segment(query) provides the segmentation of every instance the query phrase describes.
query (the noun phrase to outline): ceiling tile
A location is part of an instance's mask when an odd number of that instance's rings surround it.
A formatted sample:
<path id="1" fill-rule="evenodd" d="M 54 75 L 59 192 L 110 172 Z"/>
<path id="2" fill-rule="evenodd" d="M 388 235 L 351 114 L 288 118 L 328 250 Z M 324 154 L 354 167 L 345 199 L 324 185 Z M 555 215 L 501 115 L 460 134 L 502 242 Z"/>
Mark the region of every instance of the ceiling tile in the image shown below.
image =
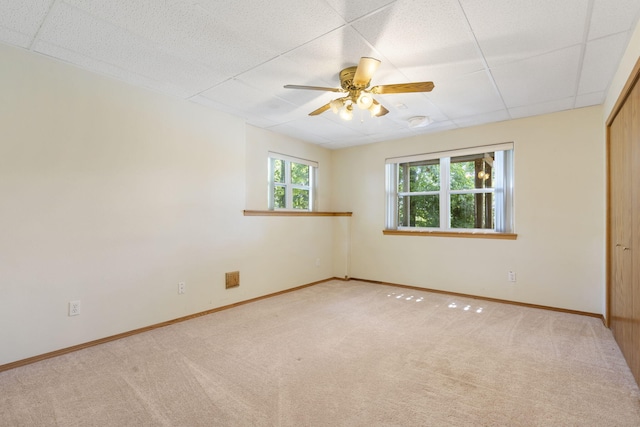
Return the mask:
<path id="1" fill-rule="evenodd" d="M 572 97 L 565 98 L 542 103 L 511 108 L 510 107 L 509 112 L 512 118 L 520 118 L 529 116 L 533 116 L 550 113 L 556 111 L 561 111 L 573 108 L 574 104 L 574 98 Z"/>
<path id="2" fill-rule="evenodd" d="M 99 63 L 108 64 L 159 82 L 170 82 L 174 85 L 183 88 L 186 93 L 194 94 L 211 86 L 211 81 L 216 79 L 213 71 L 202 64 L 185 61 L 165 52 L 141 38 L 130 34 L 120 28 L 96 19 L 86 17 L 82 11 L 59 3 L 52 9 L 50 19 L 43 27 L 34 48 L 38 52 L 53 55 L 53 46 L 64 46 L 66 51 L 70 51 Z"/>
<path id="3" fill-rule="evenodd" d="M 244 111 L 232 106 L 218 102 L 200 95 L 197 95 L 188 99 L 192 102 L 224 112 L 244 119 L 248 123 L 252 124 L 259 127 L 265 127 L 265 128 L 276 125 L 278 123 L 264 118 L 258 118 L 254 116 L 251 116 Z"/>
<path id="4" fill-rule="evenodd" d="M 303 118 L 294 120 L 281 125 L 278 125 L 270 128 L 271 130 L 284 133 L 288 135 L 296 136 L 306 141 L 313 142 L 321 142 L 325 143 L 338 141 L 342 139 L 350 139 L 362 137 L 362 133 L 321 116 L 311 117 L 308 116 Z"/>
<path id="5" fill-rule="evenodd" d="M 617 60 L 623 53 L 627 43 L 627 33 L 619 33 L 614 35 L 594 40 L 587 43 L 578 90 L 578 94 L 595 92 L 607 89 L 612 78 L 618 66 Z"/>
<path id="6" fill-rule="evenodd" d="M 328 147 L 333 141 L 332 141 L 321 134 L 320 135 L 311 133 L 306 129 L 296 128 L 290 127 L 285 124 L 269 129 L 272 131 L 298 139 L 306 142 Z M 345 140 L 345 141 L 348 146 L 349 142 Z"/>
<path id="7" fill-rule="evenodd" d="M 378 101 L 382 103 L 390 112 L 387 116 L 395 120 L 399 120 L 406 122 L 409 118 L 417 116 L 427 116 L 431 118 L 435 121 L 443 121 L 447 120 L 447 116 L 441 111 L 440 107 L 434 104 L 425 94 L 415 93 L 399 94 L 381 95 L 377 97 Z"/>
<path id="8" fill-rule="evenodd" d="M 344 140 L 342 141 L 333 141 L 328 143 L 322 144 L 320 145 L 323 147 L 331 150 L 335 150 L 348 148 L 353 147 L 359 145 L 363 145 L 358 143 L 353 143 L 349 141 Z"/>
<path id="9" fill-rule="evenodd" d="M 381 66 L 376 73 L 376 77 L 389 65 L 380 54 L 376 51 L 352 28 L 347 26 L 328 33 L 321 38 L 315 40 L 285 54 L 287 58 L 298 65 L 298 69 L 303 71 L 308 75 L 307 79 L 320 79 L 331 84 L 331 87 L 340 87 L 339 72 L 344 68 L 357 65 L 362 56 L 371 56 L 382 60 Z"/>
<path id="10" fill-rule="evenodd" d="M 529 1 L 495 0 L 490 1 L 460 0 L 463 8 L 489 66 L 494 67 L 501 64 L 520 60 L 581 43 L 583 39 L 589 0 L 543 0 Z"/>
<path id="11" fill-rule="evenodd" d="M 435 122 L 424 128 L 421 128 L 415 131 L 415 133 L 424 134 L 435 133 L 455 129 L 460 127 L 452 121 L 444 121 L 442 122 Z"/>
<path id="12" fill-rule="evenodd" d="M 182 87 L 175 85 L 172 80 L 162 81 L 125 69 L 119 67 L 119 66 L 106 63 L 98 59 L 88 57 L 80 53 L 41 41 L 38 41 L 35 47 L 36 51 L 70 63 L 76 66 L 137 86 L 176 97 L 183 98 L 190 96 L 191 92 L 186 90 Z"/>
<path id="13" fill-rule="evenodd" d="M 32 37 L 26 34 L 3 27 L 0 27 L 0 40 L 7 44 L 25 48 L 28 48 L 32 41 Z"/>
<path id="14" fill-rule="evenodd" d="M 506 108 L 488 73 L 482 71 L 462 76 L 455 76 L 438 81 L 435 89 L 426 96 L 450 119 L 461 118 L 476 114 L 494 111 Z"/>
<path id="15" fill-rule="evenodd" d="M 329 5 L 343 17 L 348 23 L 356 19 L 371 13 L 385 6 L 395 2 L 397 0 L 326 0 Z"/>
<path id="16" fill-rule="evenodd" d="M 370 117 L 368 112 L 360 112 L 360 118 L 357 114 L 352 121 L 344 125 L 353 129 L 364 135 L 375 137 L 376 136 L 388 136 L 404 130 L 408 130 L 408 124 L 406 121 L 394 120 L 386 116 L 382 117 Z"/>
<path id="17" fill-rule="evenodd" d="M 574 96 L 576 92 L 579 61 L 581 53 L 581 46 L 575 46 L 569 48 L 517 62 L 502 65 L 492 69 L 492 74 L 497 84 L 499 90 L 506 104 L 510 108 L 545 102 Z"/>
<path id="18" fill-rule="evenodd" d="M 209 69 L 210 86 L 232 77 L 277 55 L 277 51 L 263 46 L 257 46 L 254 41 L 241 37 L 229 22 L 220 22 L 222 17 L 213 15 L 196 4 L 184 1 L 176 1 L 153 6 L 148 2 L 120 0 L 113 1 L 81 0 L 67 0 L 73 7 L 67 5 L 63 13 L 71 15 L 76 22 L 89 21 L 94 24 L 78 35 L 89 37 L 85 44 L 93 42 L 105 29 L 116 34 L 115 42 L 122 41 L 121 45 L 129 41 L 135 44 L 142 44 L 160 58 L 172 58 L 170 62 L 185 62 L 199 68 Z M 72 30 L 76 24 L 69 19 L 54 23 L 57 31 Z"/>
<path id="19" fill-rule="evenodd" d="M 316 86 L 332 88 L 339 87 L 339 82 L 327 82 L 314 73 L 310 73 L 307 67 L 302 66 L 296 62 L 290 60 L 288 56 L 280 56 L 240 75 L 235 79 L 243 82 L 250 87 L 259 88 L 280 98 L 291 102 L 297 105 L 303 105 L 316 99 L 326 99 L 325 103 L 341 94 L 311 90 L 287 89 L 283 85 L 290 84 Z M 322 105 L 319 100 L 318 106 Z M 327 94 L 330 94 L 327 99 Z"/>
<path id="20" fill-rule="evenodd" d="M 603 103 L 607 92 L 601 91 L 603 92 L 597 92 L 580 95 L 577 96 L 575 101 L 574 108 L 579 108 L 596 105 L 599 105 Z"/>
<path id="21" fill-rule="evenodd" d="M 634 24 L 637 20 L 640 13 L 640 1 L 636 0 L 594 0 L 593 10 L 591 18 L 588 39 L 590 40 L 621 32 L 625 32 L 633 29 Z"/>
<path id="22" fill-rule="evenodd" d="M 269 120 L 286 121 L 293 120 L 299 116 L 299 108 L 295 105 L 291 103 L 273 96 L 270 93 L 261 91 L 247 85 L 243 82 L 235 79 L 232 79 L 201 93 L 200 96 L 214 101 L 222 105 L 243 105 L 242 111 L 248 115 L 255 115 L 263 117 Z"/>
<path id="23" fill-rule="evenodd" d="M 422 67 L 421 73 L 428 75 L 430 80 L 445 74 L 456 75 L 477 71 L 483 68 L 483 63 L 463 13 L 457 1 L 451 0 L 428 2 L 417 0 L 395 2 L 384 14 L 375 14 L 354 24 L 354 28 L 371 44 L 398 68 Z M 417 78 L 414 73 L 410 78 Z"/>
<path id="24" fill-rule="evenodd" d="M 277 125 L 278 122 L 275 123 L 267 118 L 256 115 L 249 114 L 243 111 L 241 115 L 235 114 L 236 116 L 241 117 L 245 119 L 246 123 L 258 127 L 268 129 L 272 127 Z"/>
<path id="25" fill-rule="evenodd" d="M 451 121 L 460 127 L 476 126 L 489 123 L 509 120 L 511 118 L 506 110 L 500 110 L 456 119 L 454 119 Z"/>
<path id="26" fill-rule="evenodd" d="M 281 52 L 285 52 L 319 37 L 345 24 L 343 18 L 327 3 L 314 0 L 255 0 L 249 5 L 245 2 L 237 1 L 201 0 L 199 4 L 213 16 L 218 17 L 217 21 L 219 25 L 233 28 L 236 34 L 246 40 L 252 41 L 255 45 Z"/>
<path id="27" fill-rule="evenodd" d="M 0 1 L 0 40 L 23 47 L 29 47 L 30 43 L 34 39 L 54 0 L 31 0 L 9 1 Z"/>
<path id="28" fill-rule="evenodd" d="M 223 2 L 215 0 L 157 2 L 121 0 L 104 1 L 98 0 L 66 0 L 71 4 L 102 20 L 109 22 L 154 43 L 159 43 L 168 50 L 182 52 L 192 60 L 194 55 L 209 65 L 217 64 L 222 67 L 220 71 L 228 75 L 234 75 L 318 37 L 344 24 L 343 19 L 326 3 L 307 0 L 276 0 L 255 2 L 249 7 L 243 2 Z M 297 23 L 293 32 L 291 22 Z"/>

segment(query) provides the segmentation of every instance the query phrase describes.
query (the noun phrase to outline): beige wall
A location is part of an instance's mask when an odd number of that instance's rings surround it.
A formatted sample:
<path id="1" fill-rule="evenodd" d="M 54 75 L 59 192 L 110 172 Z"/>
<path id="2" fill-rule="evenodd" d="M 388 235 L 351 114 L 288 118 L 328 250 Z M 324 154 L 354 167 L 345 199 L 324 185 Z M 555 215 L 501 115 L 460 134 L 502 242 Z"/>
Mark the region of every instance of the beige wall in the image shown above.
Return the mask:
<path id="1" fill-rule="evenodd" d="M 268 169 L 267 157 L 269 152 L 273 152 L 318 162 L 317 179 L 318 179 L 317 210 L 326 211 L 330 210 L 330 201 L 331 151 L 314 144 L 304 143 L 288 136 L 261 129 L 251 126 L 247 126 L 247 160 L 246 164 L 247 170 L 252 172 L 247 175 L 246 196 L 246 203 L 247 209 L 263 210 L 267 209 Z"/>
<path id="2" fill-rule="evenodd" d="M 77 344 L 319 280 L 333 276 L 333 222 L 328 218 L 294 221 L 283 218 L 243 217 L 243 209 L 265 208 L 256 202 L 264 193 L 265 168 L 252 169 L 255 163 L 267 164 L 262 151 L 277 147 L 295 154 L 311 152 L 321 163 L 323 172 L 331 168 L 329 151 L 288 140 L 284 146 L 274 135 L 247 127 L 242 120 L 187 102 L 131 87 L 19 49 L 0 46 L 0 315 L 0 365 Z M 241 287 L 224 290 L 224 272 L 241 271 Z M 68 318 L 67 303 L 72 300 L 82 301 L 82 315 Z M 187 293 L 177 295 L 177 282 L 186 281 Z M 325 173 L 322 191 L 330 191 Z"/>
<path id="3" fill-rule="evenodd" d="M 257 281 L 284 281 L 290 287 L 328 278 L 334 275 L 334 239 L 345 239 L 342 235 L 333 232 L 346 219 L 327 217 L 247 217 L 244 222 L 248 232 L 245 250 L 257 268 Z M 331 176 L 332 164 L 330 151 L 317 145 L 301 142 L 293 138 L 247 125 L 246 158 L 247 181 L 246 186 L 246 210 L 266 210 L 268 203 L 267 197 L 268 181 L 268 152 L 274 152 L 318 162 L 317 210 L 322 211 L 330 211 Z M 345 267 L 338 265 L 337 270 L 343 272 Z"/>
<path id="4" fill-rule="evenodd" d="M 352 148 L 335 152 L 333 158 L 334 209 L 353 209 L 351 240 L 351 277 L 376 280 L 596 313 L 604 313 L 604 135 L 601 106 L 582 109 Z M 518 239 L 514 241 L 429 237 L 383 236 L 382 232 L 385 222 L 385 158 L 496 143 L 513 141 L 515 145 L 515 222 Z M 507 282 L 508 270 L 516 271 L 518 281 L 514 284 Z"/>

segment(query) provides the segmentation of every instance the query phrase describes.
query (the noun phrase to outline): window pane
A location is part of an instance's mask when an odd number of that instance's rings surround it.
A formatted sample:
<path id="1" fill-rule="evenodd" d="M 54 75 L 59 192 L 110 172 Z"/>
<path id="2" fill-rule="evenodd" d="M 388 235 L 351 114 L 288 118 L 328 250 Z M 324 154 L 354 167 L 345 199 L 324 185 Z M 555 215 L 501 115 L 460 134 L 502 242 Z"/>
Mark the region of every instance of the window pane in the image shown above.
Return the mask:
<path id="1" fill-rule="evenodd" d="M 451 228 L 466 228 L 489 229 L 494 229 L 495 225 L 495 210 L 493 193 L 483 193 L 481 194 L 459 194 L 451 195 Z"/>
<path id="2" fill-rule="evenodd" d="M 293 184 L 302 185 L 308 186 L 310 181 L 309 178 L 309 166 L 307 165 L 291 162 L 291 181 Z"/>
<path id="3" fill-rule="evenodd" d="M 309 190 L 304 189 L 292 188 L 293 206 L 294 209 L 300 209 L 309 210 Z"/>
<path id="4" fill-rule="evenodd" d="M 455 190 L 489 188 L 493 188 L 495 180 L 495 174 L 493 166 L 495 157 L 493 153 L 483 153 L 475 155 L 451 158 L 450 168 L 451 172 L 451 180 L 450 189 Z"/>
<path id="5" fill-rule="evenodd" d="M 285 160 L 275 159 L 273 161 L 273 178 L 274 182 L 280 183 L 284 183 L 285 181 Z"/>
<path id="6" fill-rule="evenodd" d="M 404 164 L 400 165 L 399 171 L 398 192 L 414 192 L 437 191 L 440 189 L 440 168 L 439 163 L 436 159 L 436 164 L 432 161 L 409 164 Z"/>
<path id="7" fill-rule="evenodd" d="M 282 209 L 286 208 L 285 193 L 285 187 L 281 186 L 275 186 L 274 189 L 274 207 Z"/>
<path id="8" fill-rule="evenodd" d="M 398 198 L 398 222 L 400 226 L 423 227 L 439 227 L 439 195 L 428 195 L 426 196 L 407 196 Z"/>

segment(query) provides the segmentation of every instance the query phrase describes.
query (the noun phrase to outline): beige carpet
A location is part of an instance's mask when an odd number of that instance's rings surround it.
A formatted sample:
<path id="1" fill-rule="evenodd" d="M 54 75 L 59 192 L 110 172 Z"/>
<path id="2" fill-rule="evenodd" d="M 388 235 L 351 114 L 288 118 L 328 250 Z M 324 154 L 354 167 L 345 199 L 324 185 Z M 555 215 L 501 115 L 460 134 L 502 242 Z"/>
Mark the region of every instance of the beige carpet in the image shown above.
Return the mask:
<path id="1" fill-rule="evenodd" d="M 0 426 L 504 426 L 640 426 L 640 393 L 610 333 L 599 319 L 365 283 L 332 281 L 2 373 L 0 373 Z"/>

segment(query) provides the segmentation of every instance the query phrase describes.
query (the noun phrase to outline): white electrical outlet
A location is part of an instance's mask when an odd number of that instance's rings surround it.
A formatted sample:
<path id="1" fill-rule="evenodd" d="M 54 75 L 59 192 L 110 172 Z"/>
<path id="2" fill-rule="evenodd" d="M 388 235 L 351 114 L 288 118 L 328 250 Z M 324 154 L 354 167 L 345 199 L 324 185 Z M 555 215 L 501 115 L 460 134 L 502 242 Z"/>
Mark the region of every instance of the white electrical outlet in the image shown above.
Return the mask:
<path id="1" fill-rule="evenodd" d="M 315 262 L 316 267 L 319 267 L 321 264 L 320 258 L 317 258 Z"/>
<path id="2" fill-rule="evenodd" d="M 186 286 L 185 282 L 179 282 L 178 287 L 178 294 L 184 294 L 186 291 Z"/>
<path id="3" fill-rule="evenodd" d="M 81 304 L 80 300 L 75 300 L 77 301 L 70 301 L 68 307 L 68 316 L 75 316 L 80 315 L 80 304 Z"/>
<path id="4" fill-rule="evenodd" d="M 512 271 L 508 271 L 508 281 L 511 282 L 516 282 L 516 273 Z"/>

